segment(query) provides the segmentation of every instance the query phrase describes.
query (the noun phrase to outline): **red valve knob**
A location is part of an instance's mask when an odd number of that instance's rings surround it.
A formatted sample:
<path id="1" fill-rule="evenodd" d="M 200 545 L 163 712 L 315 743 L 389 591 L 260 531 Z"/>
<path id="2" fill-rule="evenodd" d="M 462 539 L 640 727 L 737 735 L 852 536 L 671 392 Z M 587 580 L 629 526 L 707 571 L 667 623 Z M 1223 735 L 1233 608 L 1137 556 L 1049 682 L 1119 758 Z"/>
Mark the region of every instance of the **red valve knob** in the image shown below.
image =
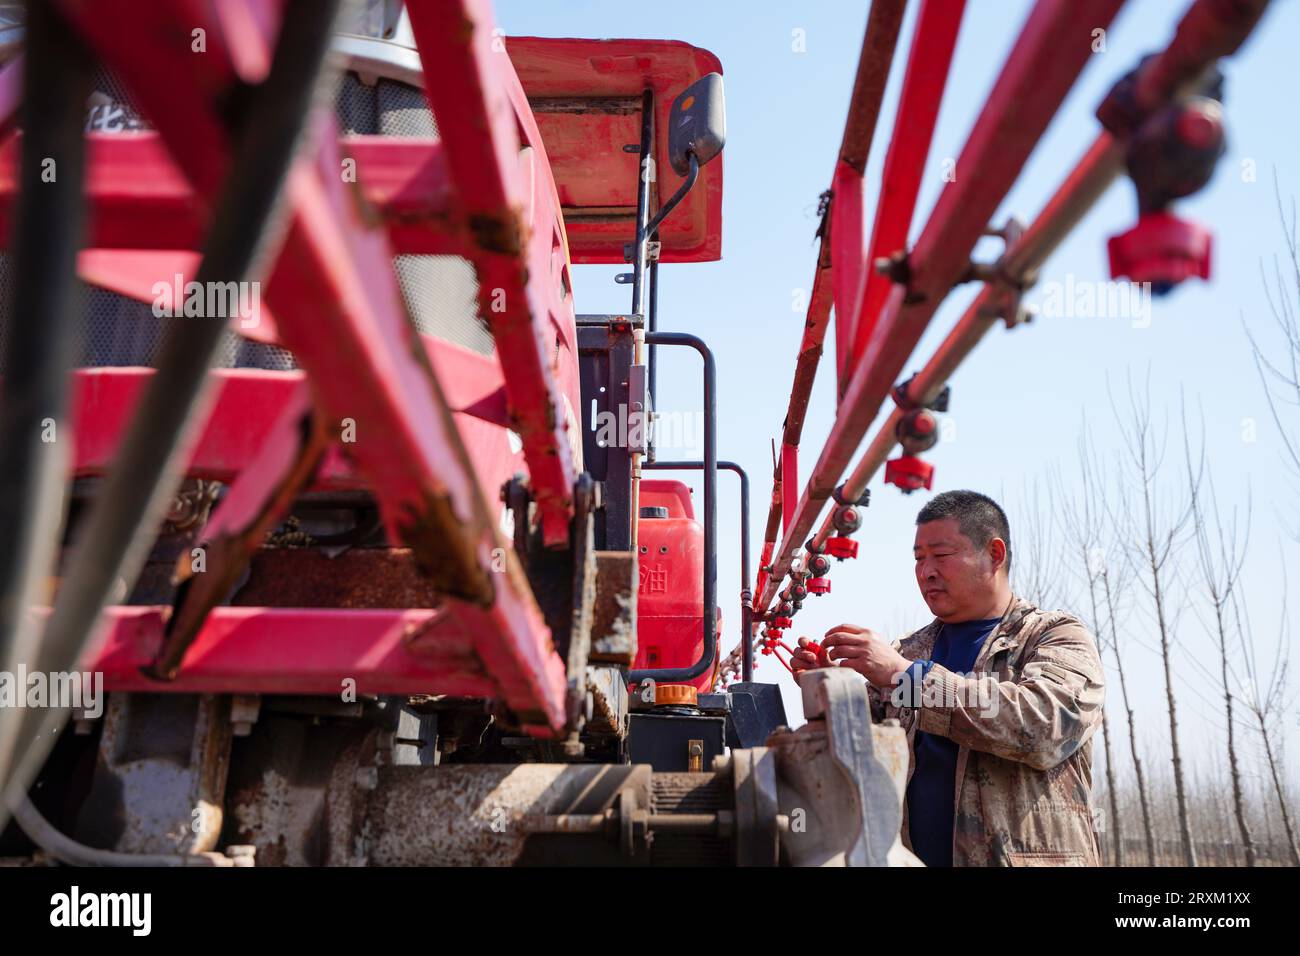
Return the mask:
<path id="1" fill-rule="evenodd" d="M 810 579 L 806 582 L 807 590 L 813 594 L 825 594 L 831 592 L 831 582 L 829 578 L 824 576 Z"/>
<path id="2" fill-rule="evenodd" d="M 1107 241 L 1111 278 L 1127 277 L 1136 283 L 1151 282 L 1156 295 L 1168 291 L 1172 286 L 1190 277 L 1210 278 L 1212 232 L 1196 223 L 1181 219 L 1166 211 L 1144 213 L 1134 228 Z"/>
<path id="3" fill-rule="evenodd" d="M 822 667 L 833 665 L 826 651 L 818 641 L 811 640 L 804 638 L 800 647 L 800 649 L 811 651 L 817 658 L 817 666 Z"/>
<path id="4" fill-rule="evenodd" d="M 826 552 L 841 561 L 850 558 L 856 558 L 858 551 L 858 541 L 847 537 L 831 537 L 826 540 Z"/>
<path id="5" fill-rule="evenodd" d="M 905 456 L 886 462 L 885 482 L 898 486 L 905 494 L 923 488 L 929 490 L 932 486 L 934 466 L 914 457 Z"/>

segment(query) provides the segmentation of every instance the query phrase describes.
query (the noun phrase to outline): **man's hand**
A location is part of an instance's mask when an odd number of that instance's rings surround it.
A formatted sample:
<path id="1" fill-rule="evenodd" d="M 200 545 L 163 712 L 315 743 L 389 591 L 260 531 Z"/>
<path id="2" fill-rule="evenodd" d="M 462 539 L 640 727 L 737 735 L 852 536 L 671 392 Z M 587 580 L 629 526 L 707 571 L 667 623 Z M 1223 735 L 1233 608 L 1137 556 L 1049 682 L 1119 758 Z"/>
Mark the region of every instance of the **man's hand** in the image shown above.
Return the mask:
<path id="1" fill-rule="evenodd" d="M 822 646 L 828 657 L 840 666 L 849 667 L 857 671 L 870 683 L 878 687 L 887 688 L 894 686 L 896 676 L 913 663 L 900 654 L 889 642 L 872 630 L 851 624 L 843 624 L 829 630 L 822 642 Z"/>
<path id="2" fill-rule="evenodd" d="M 796 676 L 803 671 L 834 665 L 827 656 L 823 648 L 814 648 L 806 637 L 799 637 L 797 646 L 791 655 L 790 663 L 791 669 Z"/>

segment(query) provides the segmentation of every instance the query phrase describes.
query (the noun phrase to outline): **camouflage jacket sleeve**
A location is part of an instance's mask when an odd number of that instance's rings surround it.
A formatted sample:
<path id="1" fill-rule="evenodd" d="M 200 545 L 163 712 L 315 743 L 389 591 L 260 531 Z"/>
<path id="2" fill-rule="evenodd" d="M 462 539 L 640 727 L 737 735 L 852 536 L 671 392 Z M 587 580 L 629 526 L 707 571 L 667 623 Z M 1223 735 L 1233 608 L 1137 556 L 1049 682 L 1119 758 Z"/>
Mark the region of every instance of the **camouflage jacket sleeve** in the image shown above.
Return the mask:
<path id="1" fill-rule="evenodd" d="M 864 679 L 866 687 L 870 711 L 873 721 L 879 723 L 889 717 L 897 717 L 898 713 L 896 707 L 891 708 L 891 689 L 876 687 Z M 907 652 L 901 641 L 895 639 L 890 642 L 893 648 L 906 656 Z"/>
<path id="2" fill-rule="evenodd" d="M 1100 658 L 1090 633 L 1073 619 L 1048 628 L 1024 649 L 1017 663 L 997 676 L 966 677 L 935 664 L 922 680 L 918 729 L 947 737 L 971 749 L 1022 762 L 1042 771 L 1057 766 L 1081 747 L 1102 720 L 1103 674 Z"/>
<path id="3" fill-rule="evenodd" d="M 873 722 L 880 723 L 887 717 L 885 692 L 868 682 L 865 682 L 871 715 Z"/>

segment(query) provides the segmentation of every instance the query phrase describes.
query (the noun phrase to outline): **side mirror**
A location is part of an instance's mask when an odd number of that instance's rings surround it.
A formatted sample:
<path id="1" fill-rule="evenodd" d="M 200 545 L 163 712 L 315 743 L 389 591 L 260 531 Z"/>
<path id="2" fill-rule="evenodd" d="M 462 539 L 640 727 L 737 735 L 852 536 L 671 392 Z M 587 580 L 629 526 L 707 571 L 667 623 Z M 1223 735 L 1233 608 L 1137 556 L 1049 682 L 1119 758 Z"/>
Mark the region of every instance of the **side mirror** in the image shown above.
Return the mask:
<path id="1" fill-rule="evenodd" d="M 710 73 L 696 81 L 675 99 L 670 112 L 668 140 L 670 162 L 674 171 L 680 176 L 686 176 L 690 170 L 689 157 L 693 152 L 699 165 L 703 166 L 722 151 L 725 141 L 725 112 L 722 75 Z"/>

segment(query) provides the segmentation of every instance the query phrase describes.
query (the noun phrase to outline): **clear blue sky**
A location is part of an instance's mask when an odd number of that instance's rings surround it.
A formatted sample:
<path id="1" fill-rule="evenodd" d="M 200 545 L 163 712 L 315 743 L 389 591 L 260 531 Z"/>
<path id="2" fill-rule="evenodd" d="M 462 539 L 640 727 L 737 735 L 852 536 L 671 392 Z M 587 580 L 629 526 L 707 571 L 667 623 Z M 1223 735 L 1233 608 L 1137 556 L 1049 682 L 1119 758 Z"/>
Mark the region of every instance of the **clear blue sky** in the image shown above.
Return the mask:
<path id="1" fill-rule="evenodd" d="M 1072 482 L 1078 426 L 1085 409 L 1108 472 L 1122 467 L 1106 384 L 1149 373 L 1156 418 L 1169 414 L 1171 434 L 1166 478 L 1178 481 L 1182 452 L 1178 428 L 1179 390 L 1204 404 L 1210 460 L 1224 505 L 1243 501 L 1248 482 L 1253 494 L 1255 520 L 1244 581 L 1264 667 L 1279 631 L 1284 555 L 1293 581 L 1300 580 L 1300 546 L 1282 533 L 1282 519 L 1296 520 L 1294 481 L 1289 483 L 1242 323 L 1266 336 L 1274 330 L 1260 278 L 1261 264 L 1283 251 L 1273 185 L 1275 174 L 1285 197 L 1300 194 L 1300 133 L 1293 118 L 1300 77 L 1294 42 L 1300 34 L 1300 5 L 1275 1 L 1260 31 L 1226 67 L 1229 150 L 1209 187 L 1178 209 L 1215 229 L 1213 282 L 1192 281 L 1155 305 L 1146 329 L 1124 319 L 1044 318 L 1012 332 L 996 328 L 952 379 L 955 437 L 927 456 L 936 466 L 935 491 L 968 486 L 1000 497 L 1010 512 L 1014 546 L 1026 488 L 1058 464 Z M 700 333 L 716 351 L 719 374 L 719 455 L 741 462 L 752 478 L 754 550 L 761 539 L 771 476 L 770 440 L 780 435 L 804 314 L 791 303 L 812 282 L 817 195 L 829 186 L 866 20 L 867 0 L 803 3 L 766 1 L 676 5 L 496 0 L 497 19 L 508 35 L 668 38 L 684 40 L 713 51 L 723 63 L 727 102 L 723 258 L 717 262 L 661 269 L 660 327 Z M 912 577 L 912 522 L 928 493 L 905 496 L 877 480 L 862 532 L 862 559 L 836 566 L 832 595 L 808 600 L 794 633 L 816 635 L 844 620 L 897 636 L 930 620 Z M 1108 32 L 1106 52 L 1095 55 L 996 217 L 1033 217 L 1099 130 L 1092 111 L 1111 84 L 1145 53 L 1164 46 L 1186 2 L 1131 0 Z M 1028 0 L 969 0 L 912 232 L 914 240 L 942 185 L 942 161 L 957 155 L 1031 6 Z M 1179 716 L 1184 750 L 1207 771 L 1223 736 L 1213 643 L 1176 585 Z M 1132 187 L 1118 182 L 1044 268 L 1042 282 L 1106 280 L 1105 239 L 1134 223 Z M 1150 760 L 1165 760 L 1168 733 L 1154 626 L 1140 604 L 1124 615 L 1127 671 L 1135 677 L 1139 731 Z M 725 650 L 735 645 L 739 583 L 734 480 L 722 477 L 720 594 L 727 622 Z M 698 358 L 668 355 L 660 368 L 657 407 L 676 412 L 699 407 Z M 613 267 L 577 267 L 574 296 L 582 313 L 628 310 L 628 287 L 613 285 Z M 834 418 L 831 364 L 824 361 L 805 427 L 802 458 L 811 467 Z M 878 183 L 916 6 L 911 4 L 868 171 L 868 183 Z M 959 289 L 939 311 L 908 366 L 909 374 L 931 354 L 975 292 Z M 794 685 L 769 661 L 758 678 L 783 682 L 792 719 L 802 722 Z M 1110 681 L 1112 718 L 1120 718 L 1117 681 Z M 806 53 L 791 50 L 794 30 L 804 30 Z M 1256 181 L 1243 181 L 1242 160 L 1255 161 Z M 1243 421 L 1254 420 L 1258 439 L 1243 442 Z M 1298 724 L 1294 706 L 1284 718 L 1288 737 Z M 1195 573 L 1189 550 L 1184 579 Z"/>

